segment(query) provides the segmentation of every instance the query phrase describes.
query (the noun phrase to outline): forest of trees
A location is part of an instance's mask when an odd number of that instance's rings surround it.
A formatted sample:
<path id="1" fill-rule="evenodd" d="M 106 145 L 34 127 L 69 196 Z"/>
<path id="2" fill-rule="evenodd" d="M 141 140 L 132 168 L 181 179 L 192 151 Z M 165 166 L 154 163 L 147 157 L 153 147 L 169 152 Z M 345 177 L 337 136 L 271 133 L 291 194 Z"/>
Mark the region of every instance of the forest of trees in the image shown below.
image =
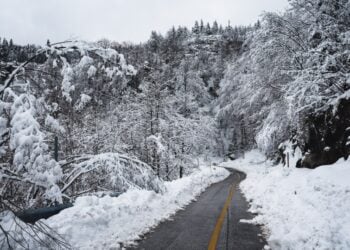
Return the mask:
<path id="1" fill-rule="evenodd" d="M 162 191 L 161 181 L 175 179 L 190 172 L 198 164 L 198 160 L 213 157 L 236 157 L 245 150 L 257 147 L 272 159 L 281 160 L 284 142 L 289 140 L 305 154 L 298 166 L 315 167 L 348 156 L 350 151 L 350 4 L 348 0 L 291 0 L 289 9 L 282 14 L 267 13 L 253 26 L 221 26 L 217 22 L 205 24 L 200 20 L 191 28 L 173 27 L 164 35 L 152 31 L 149 41 L 141 44 L 120 43 L 103 39 L 95 43 L 68 41 L 56 43 L 47 42 L 47 46 L 20 46 L 5 38 L 0 38 L 0 210 L 19 210 L 24 208 L 45 206 L 73 200 L 82 194 L 104 191 L 121 192 L 132 185 Z"/>
<path id="2" fill-rule="evenodd" d="M 215 101 L 218 97 L 219 85 L 227 65 L 239 52 L 247 33 L 252 27 L 219 27 L 217 23 L 205 25 L 201 22 L 190 31 L 185 27 L 173 28 L 164 36 L 153 31 L 150 40 L 143 45 L 121 44 L 104 39 L 94 43 L 75 41 L 65 41 L 54 44 L 47 40 L 47 46 L 19 46 L 3 38 L 0 49 L 2 55 L 1 68 L 1 104 L 0 108 L 1 148 L 2 209 L 13 209 L 44 206 L 72 200 L 81 194 L 105 191 L 121 192 L 133 185 L 161 190 L 160 180 L 170 180 L 178 178 L 191 172 L 201 159 L 225 155 L 223 143 L 213 110 Z M 148 171 L 151 180 L 138 181 L 142 176 L 137 174 L 141 162 Z M 110 175 L 122 159 L 128 167 L 119 167 L 121 177 Z"/>

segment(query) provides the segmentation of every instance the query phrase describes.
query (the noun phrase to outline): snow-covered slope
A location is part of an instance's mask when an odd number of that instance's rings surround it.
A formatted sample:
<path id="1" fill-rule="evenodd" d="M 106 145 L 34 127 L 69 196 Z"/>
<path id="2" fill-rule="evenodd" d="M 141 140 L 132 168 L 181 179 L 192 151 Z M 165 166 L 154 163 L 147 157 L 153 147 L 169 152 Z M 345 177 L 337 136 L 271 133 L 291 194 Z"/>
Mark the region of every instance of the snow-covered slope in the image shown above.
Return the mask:
<path id="1" fill-rule="evenodd" d="M 93 196 L 87 196 L 78 198 L 73 207 L 67 209 L 45 221 L 50 226 L 55 229 L 75 247 L 81 249 L 114 249 L 133 242 L 139 238 L 139 236 L 147 232 L 161 221 L 167 219 L 177 211 L 187 205 L 209 186 L 213 183 L 223 180 L 229 175 L 228 171 L 220 167 L 202 167 L 187 177 L 169 182 L 165 182 L 166 191 L 162 194 L 147 190 L 141 190 L 131 189 L 118 197 L 111 197 L 107 196 L 100 198 Z"/>
<path id="2" fill-rule="evenodd" d="M 314 170 L 306 169 L 287 168 L 280 165 L 274 166 L 269 162 L 257 151 L 248 152 L 245 158 L 230 162 L 224 162 L 223 166 L 238 169 L 247 173 L 247 177 L 240 186 L 246 197 L 251 203 L 251 211 L 259 213 L 252 222 L 266 225 L 268 233 L 268 242 L 272 249 L 350 249 L 350 160 L 346 161 L 342 159 L 332 165 L 322 166 Z"/>

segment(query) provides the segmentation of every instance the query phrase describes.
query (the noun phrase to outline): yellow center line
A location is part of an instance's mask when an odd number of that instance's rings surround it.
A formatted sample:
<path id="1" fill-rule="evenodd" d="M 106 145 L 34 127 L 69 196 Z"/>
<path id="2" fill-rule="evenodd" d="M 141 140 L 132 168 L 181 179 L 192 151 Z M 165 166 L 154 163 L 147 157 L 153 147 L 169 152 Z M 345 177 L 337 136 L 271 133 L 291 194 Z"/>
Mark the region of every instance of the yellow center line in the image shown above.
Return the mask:
<path id="1" fill-rule="evenodd" d="M 227 198 L 223 208 L 219 216 L 213 232 L 212 233 L 209 243 L 208 248 L 208 250 L 215 250 L 219 239 L 222 226 L 224 222 L 225 217 L 227 213 L 227 211 L 231 203 L 232 198 L 234 194 L 234 187 L 232 184 L 230 187 L 230 191 Z"/>

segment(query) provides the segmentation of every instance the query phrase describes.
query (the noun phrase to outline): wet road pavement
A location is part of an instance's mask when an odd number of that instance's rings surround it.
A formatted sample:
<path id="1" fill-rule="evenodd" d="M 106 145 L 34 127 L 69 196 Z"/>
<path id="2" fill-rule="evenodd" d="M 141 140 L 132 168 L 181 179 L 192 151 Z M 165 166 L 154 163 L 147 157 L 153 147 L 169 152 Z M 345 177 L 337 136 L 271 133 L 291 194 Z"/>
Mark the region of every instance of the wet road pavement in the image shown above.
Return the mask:
<path id="1" fill-rule="evenodd" d="M 254 216 L 247 211 L 249 206 L 243 195 L 238 187 L 241 180 L 245 178 L 245 174 L 231 169 L 232 172 L 230 176 L 221 182 L 213 184 L 200 195 L 197 200 L 193 202 L 177 213 L 171 219 L 161 223 L 149 233 L 143 236 L 143 240 L 139 241 L 137 246 L 128 249 L 153 250 L 191 250 L 214 249 L 257 250 L 263 249 L 266 242 L 261 235 L 262 232 L 260 227 L 252 224 L 240 223 L 239 219 L 250 219 Z"/>

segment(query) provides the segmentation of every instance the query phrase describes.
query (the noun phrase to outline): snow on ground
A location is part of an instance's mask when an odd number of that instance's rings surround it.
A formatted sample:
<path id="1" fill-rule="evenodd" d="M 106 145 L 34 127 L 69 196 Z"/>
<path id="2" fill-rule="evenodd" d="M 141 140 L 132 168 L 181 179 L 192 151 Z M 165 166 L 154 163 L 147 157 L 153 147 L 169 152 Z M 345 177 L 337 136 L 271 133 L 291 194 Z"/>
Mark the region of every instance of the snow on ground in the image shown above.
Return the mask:
<path id="1" fill-rule="evenodd" d="M 260 214 L 252 220 L 259 224 L 263 224 L 267 227 L 269 244 L 272 249 L 345 249 L 350 249 L 350 160 L 341 159 L 334 164 L 320 167 L 313 170 L 309 169 L 286 168 L 281 165 L 274 166 L 263 157 L 256 149 L 246 154 L 245 158 L 221 164 L 223 166 L 237 169 L 246 173 L 247 177 L 240 186 L 246 197 L 251 203 L 251 211 Z"/>
<path id="2" fill-rule="evenodd" d="M 225 169 L 218 167 L 201 167 L 190 175 L 181 179 L 169 182 L 165 182 L 166 190 L 163 194 L 158 194 L 153 191 L 134 189 L 129 190 L 118 197 L 113 197 L 107 196 L 100 198 L 93 196 L 80 197 L 76 201 L 73 207 L 63 210 L 58 214 L 44 221 L 70 242 L 75 247 L 81 249 L 118 249 L 123 245 L 131 244 L 143 234 L 147 232 L 161 221 L 167 219 L 177 211 L 181 209 L 192 201 L 211 184 L 225 179 L 230 173 Z"/>

